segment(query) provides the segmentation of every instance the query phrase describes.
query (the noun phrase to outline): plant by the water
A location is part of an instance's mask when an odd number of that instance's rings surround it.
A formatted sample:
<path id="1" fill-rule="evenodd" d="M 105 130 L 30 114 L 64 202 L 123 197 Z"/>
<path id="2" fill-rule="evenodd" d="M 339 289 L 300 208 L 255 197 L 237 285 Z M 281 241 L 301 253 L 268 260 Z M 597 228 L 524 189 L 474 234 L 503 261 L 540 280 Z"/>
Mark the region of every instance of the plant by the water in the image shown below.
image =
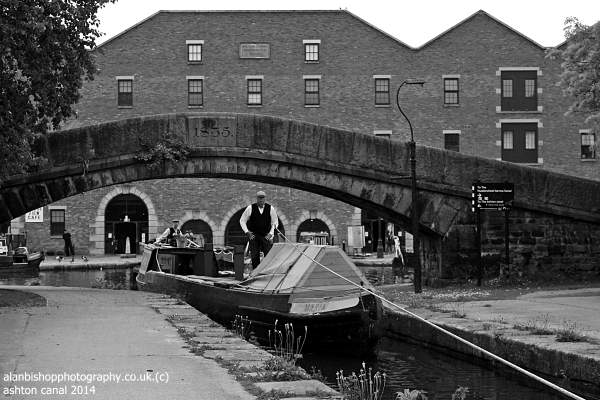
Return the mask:
<path id="1" fill-rule="evenodd" d="M 285 361 L 294 365 L 298 359 L 302 358 L 302 352 L 308 332 L 307 326 L 304 327 L 304 336 L 296 336 L 293 325 L 290 323 L 283 324 L 283 330 L 277 328 L 278 320 L 275 320 L 274 329 L 268 331 L 269 343 L 275 356 L 282 358 Z"/>
<path id="2" fill-rule="evenodd" d="M 378 371 L 374 374 L 369 366 L 368 370 L 364 361 L 358 375 L 354 372 L 345 377 L 343 369 L 336 372 L 336 378 L 338 389 L 345 400 L 381 400 L 386 382 L 386 374 Z"/>

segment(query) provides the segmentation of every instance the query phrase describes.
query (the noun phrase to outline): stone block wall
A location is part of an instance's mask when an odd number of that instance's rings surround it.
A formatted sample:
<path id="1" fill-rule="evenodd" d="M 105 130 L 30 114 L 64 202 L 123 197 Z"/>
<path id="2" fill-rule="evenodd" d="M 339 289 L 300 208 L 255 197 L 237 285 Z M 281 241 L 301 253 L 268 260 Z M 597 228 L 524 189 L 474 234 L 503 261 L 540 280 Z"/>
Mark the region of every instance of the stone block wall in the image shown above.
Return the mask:
<path id="1" fill-rule="evenodd" d="M 505 260 L 505 240 L 504 213 L 496 211 L 482 212 L 482 229 L 481 240 L 482 262 L 487 276 L 499 276 L 503 279 L 540 279 L 548 281 L 559 281 L 567 279 L 600 279 L 600 224 L 594 224 L 579 222 L 570 218 L 553 216 L 529 211 L 512 210 L 509 219 L 509 266 Z M 472 278 L 477 277 L 477 254 L 475 224 L 461 224 L 454 226 L 447 238 L 443 242 L 443 268 L 440 275 L 430 274 L 433 279 Z"/>

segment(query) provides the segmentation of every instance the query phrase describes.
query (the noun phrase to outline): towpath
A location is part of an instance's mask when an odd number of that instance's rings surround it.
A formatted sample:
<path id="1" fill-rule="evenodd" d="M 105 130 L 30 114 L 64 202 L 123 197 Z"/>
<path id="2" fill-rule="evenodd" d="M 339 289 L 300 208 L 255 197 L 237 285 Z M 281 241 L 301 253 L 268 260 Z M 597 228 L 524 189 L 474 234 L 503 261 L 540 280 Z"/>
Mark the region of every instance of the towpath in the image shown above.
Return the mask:
<path id="1" fill-rule="evenodd" d="M 29 307 L 0 307 L 0 397 L 14 399 L 144 399 L 208 399 L 241 400 L 253 398 L 217 361 L 191 354 L 174 326 L 149 305 L 160 301 L 161 296 L 138 291 L 118 291 L 76 288 L 28 287 L 27 292 L 41 295 L 40 300 L 47 306 Z M 56 382 L 39 382 L 42 377 Z"/>

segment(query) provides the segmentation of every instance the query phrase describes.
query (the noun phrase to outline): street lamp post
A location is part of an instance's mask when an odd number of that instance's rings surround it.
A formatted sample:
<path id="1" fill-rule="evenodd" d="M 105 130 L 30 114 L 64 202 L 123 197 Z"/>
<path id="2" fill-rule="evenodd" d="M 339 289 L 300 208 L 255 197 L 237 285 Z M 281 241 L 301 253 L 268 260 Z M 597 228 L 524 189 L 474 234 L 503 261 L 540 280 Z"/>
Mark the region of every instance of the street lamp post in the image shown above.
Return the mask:
<path id="1" fill-rule="evenodd" d="M 411 189 L 412 193 L 411 208 L 411 227 L 413 236 L 414 282 L 414 289 L 415 293 L 419 293 L 422 291 L 421 284 L 422 276 L 421 272 L 420 249 L 419 224 L 417 206 L 418 208 L 418 198 L 416 172 L 416 144 L 414 140 L 414 136 L 412 124 L 400 106 L 399 99 L 400 90 L 405 85 L 418 85 L 423 86 L 426 82 L 423 80 L 418 80 L 404 80 L 398 88 L 396 98 L 397 107 L 408 123 L 410 129 L 411 139 L 409 144 L 410 156 L 411 180 Z"/>

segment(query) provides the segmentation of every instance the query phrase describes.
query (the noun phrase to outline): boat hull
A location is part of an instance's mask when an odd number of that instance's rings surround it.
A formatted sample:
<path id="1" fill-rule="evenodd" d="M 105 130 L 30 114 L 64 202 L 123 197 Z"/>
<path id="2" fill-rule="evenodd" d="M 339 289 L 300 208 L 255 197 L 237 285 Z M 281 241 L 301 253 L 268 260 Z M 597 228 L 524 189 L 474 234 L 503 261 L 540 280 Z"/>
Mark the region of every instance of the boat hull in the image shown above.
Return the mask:
<path id="1" fill-rule="evenodd" d="M 8 272 L 13 273 L 30 273 L 39 271 L 39 267 L 41 263 L 45 258 L 43 253 L 33 253 L 26 256 L 0 256 L 0 273 Z"/>
<path id="2" fill-rule="evenodd" d="M 221 324 L 230 327 L 237 315 L 247 318 L 251 324 L 249 329 L 262 344 L 270 345 L 274 329 L 282 330 L 285 323 L 292 323 L 295 337 L 305 336 L 305 328 L 307 332 L 305 346 L 306 351 L 324 350 L 330 352 L 360 354 L 372 354 L 379 337 L 377 322 L 381 313 L 381 303 L 370 294 L 362 296 L 355 306 L 330 311 L 308 314 L 290 313 L 290 294 L 267 293 L 252 291 L 232 285 L 228 287 L 210 282 L 205 282 L 184 276 L 153 271 L 149 271 L 136 277 L 138 288 L 142 290 L 168 294 L 181 299 Z"/>

